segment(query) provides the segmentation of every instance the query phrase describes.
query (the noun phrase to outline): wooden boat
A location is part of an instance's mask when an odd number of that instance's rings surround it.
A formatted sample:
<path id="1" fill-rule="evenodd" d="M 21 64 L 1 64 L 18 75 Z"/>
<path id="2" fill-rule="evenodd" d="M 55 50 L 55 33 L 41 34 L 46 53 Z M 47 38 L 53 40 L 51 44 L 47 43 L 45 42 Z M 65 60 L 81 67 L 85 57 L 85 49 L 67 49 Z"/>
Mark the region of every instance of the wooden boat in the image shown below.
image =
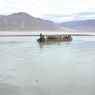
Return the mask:
<path id="1" fill-rule="evenodd" d="M 40 34 L 40 38 L 36 40 L 39 42 L 43 42 L 52 41 L 56 42 L 54 41 L 72 41 L 72 39 L 71 35 L 44 35 Z"/>

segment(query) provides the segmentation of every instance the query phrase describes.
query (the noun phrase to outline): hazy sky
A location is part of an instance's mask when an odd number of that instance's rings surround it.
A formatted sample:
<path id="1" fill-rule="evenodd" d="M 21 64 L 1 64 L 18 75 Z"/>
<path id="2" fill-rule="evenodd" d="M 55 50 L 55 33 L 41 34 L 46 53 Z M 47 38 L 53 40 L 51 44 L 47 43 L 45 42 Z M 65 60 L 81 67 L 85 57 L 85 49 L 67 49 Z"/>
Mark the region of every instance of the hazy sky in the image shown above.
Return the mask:
<path id="1" fill-rule="evenodd" d="M 39 17 L 41 18 L 48 19 L 52 20 L 56 22 L 62 22 L 68 20 L 77 20 L 84 19 L 95 18 L 95 0 L 0 0 L 0 14 L 8 14 L 18 12 L 26 12 L 31 15 L 35 17 Z"/>

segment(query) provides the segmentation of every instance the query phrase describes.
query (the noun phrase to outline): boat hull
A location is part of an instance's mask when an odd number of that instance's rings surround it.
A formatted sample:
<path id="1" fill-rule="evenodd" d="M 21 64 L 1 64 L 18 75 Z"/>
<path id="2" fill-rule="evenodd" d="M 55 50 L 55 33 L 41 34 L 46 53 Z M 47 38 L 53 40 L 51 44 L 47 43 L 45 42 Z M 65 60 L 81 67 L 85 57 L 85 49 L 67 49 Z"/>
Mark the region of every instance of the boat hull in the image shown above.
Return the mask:
<path id="1" fill-rule="evenodd" d="M 57 39 L 44 39 L 40 38 L 36 40 L 39 42 L 49 42 L 47 41 L 54 42 L 65 42 L 72 41 L 72 38 L 64 39 L 65 38 Z"/>

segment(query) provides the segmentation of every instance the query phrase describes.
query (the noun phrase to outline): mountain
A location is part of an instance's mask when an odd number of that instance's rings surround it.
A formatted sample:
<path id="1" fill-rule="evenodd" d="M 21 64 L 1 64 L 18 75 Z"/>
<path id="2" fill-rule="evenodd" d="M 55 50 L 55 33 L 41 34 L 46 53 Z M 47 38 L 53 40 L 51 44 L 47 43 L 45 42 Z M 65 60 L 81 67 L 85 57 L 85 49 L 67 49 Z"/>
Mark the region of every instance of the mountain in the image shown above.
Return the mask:
<path id="1" fill-rule="evenodd" d="M 57 24 L 51 21 L 45 20 L 38 18 L 36 18 L 28 14 L 23 12 L 18 12 L 20 13 L 16 13 L 9 15 L 4 16 L 6 15 L 0 15 L 0 31 L 8 31 L 13 30 L 24 31 L 39 30 L 62 30 L 63 28 L 64 27 L 60 26 Z"/>
<path id="2" fill-rule="evenodd" d="M 77 21 L 73 21 L 61 23 L 60 25 L 66 27 L 73 29 L 79 30 L 82 31 L 89 31 L 94 32 L 95 30 L 95 19 L 88 19 L 90 20 L 85 20 Z"/>

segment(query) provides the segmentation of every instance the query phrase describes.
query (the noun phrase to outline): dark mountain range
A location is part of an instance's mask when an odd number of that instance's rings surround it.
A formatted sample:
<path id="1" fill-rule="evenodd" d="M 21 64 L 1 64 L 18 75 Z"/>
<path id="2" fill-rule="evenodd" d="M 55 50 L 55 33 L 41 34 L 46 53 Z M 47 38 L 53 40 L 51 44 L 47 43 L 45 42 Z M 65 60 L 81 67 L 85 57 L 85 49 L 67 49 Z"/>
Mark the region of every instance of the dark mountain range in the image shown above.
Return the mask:
<path id="1" fill-rule="evenodd" d="M 20 13 L 16 13 L 9 15 L 4 16 L 6 15 L 0 15 L 0 31 L 8 31 L 13 30 L 24 31 L 39 30 L 59 30 L 63 29 L 63 27 L 58 25 L 58 24 L 55 23 L 51 21 L 45 20 L 38 18 L 32 17 L 32 16 L 28 14 L 23 12 L 18 12 Z"/>
<path id="2" fill-rule="evenodd" d="M 66 22 L 59 24 L 65 27 L 67 27 L 73 29 L 74 29 L 82 31 L 89 31 L 94 32 L 95 30 L 95 19 L 91 19 L 87 20 L 75 21 Z"/>

